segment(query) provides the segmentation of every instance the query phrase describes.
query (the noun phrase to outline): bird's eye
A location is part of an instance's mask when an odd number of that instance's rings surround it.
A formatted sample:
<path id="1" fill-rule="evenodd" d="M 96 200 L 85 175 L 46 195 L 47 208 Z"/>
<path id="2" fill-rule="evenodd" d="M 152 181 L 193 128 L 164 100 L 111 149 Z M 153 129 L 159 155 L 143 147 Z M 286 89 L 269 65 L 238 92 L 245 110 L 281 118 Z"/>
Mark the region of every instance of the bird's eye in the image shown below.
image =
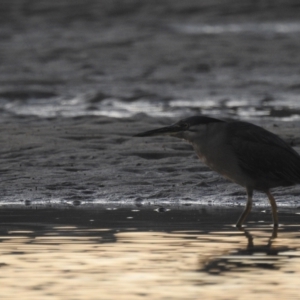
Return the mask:
<path id="1" fill-rule="evenodd" d="M 180 126 L 182 129 L 188 129 L 189 127 L 188 123 L 181 123 Z"/>

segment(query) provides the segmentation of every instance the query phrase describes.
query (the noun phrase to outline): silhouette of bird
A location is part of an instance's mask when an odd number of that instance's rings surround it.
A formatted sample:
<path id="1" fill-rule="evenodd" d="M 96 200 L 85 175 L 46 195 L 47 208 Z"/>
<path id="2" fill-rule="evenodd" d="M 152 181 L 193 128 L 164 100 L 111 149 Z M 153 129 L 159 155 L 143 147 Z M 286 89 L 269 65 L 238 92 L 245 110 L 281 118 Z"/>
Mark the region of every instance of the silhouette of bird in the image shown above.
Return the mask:
<path id="1" fill-rule="evenodd" d="M 270 191 L 270 189 L 281 186 L 290 186 L 300 183 L 300 157 L 298 153 L 278 136 L 256 125 L 250 123 L 239 121 L 225 121 L 218 119 L 205 116 L 194 116 L 179 121 L 173 125 L 137 134 L 136 137 L 144 137 L 164 135 L 180 138 L 185 140 L 191 143 L 199 159 L 210 168 L 233 182 L 245 187 L 247 194 L 247 201 L 245 209 L 236 223 L 236 227 L 241 227 L 252 208 L 252 203 L 253 191 L 256 190 L 266 193 L 271 204 L 274 228 L 278 226 L 277 206 L 275 200 Z"/>

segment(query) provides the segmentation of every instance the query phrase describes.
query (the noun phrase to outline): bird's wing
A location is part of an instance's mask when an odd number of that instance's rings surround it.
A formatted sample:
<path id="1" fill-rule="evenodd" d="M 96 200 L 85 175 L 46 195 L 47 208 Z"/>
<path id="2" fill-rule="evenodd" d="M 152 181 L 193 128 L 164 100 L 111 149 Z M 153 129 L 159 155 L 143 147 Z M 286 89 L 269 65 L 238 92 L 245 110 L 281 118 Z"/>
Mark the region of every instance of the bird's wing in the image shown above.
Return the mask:
<path id="1" fill-rule="evenodd" d="M 268 177 L 278 181 L 283 180 L 295 182 L 300 182 L 300 157 L 296 151 L 276 135 L 262 128 L 252 124 L 244 122 L 234 122 L 232 123 L 228 123 L 229 137 L 229 143 L 233 150 L 238 160 L 239 166 L 250 175 L 256 178 L 267 175 Z"/>

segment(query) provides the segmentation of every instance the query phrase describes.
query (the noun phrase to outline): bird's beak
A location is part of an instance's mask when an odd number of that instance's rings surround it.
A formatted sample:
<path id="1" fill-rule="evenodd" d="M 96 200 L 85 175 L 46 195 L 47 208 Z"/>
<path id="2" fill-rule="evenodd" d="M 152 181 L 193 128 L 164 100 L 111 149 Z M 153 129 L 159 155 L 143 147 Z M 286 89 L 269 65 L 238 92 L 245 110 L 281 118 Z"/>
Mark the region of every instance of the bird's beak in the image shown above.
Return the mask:
<path id="1" fill-rule="evenodd" d="M 157 129 L 152 130 L 144 132 L 134 135 L 136 137 L 141 137 L 156 136 L 165 135 L 170 136 L 174 135 L 179 132 L 183 129 L 176 125 L 172 125 L 170 126 L 164 127 Z"/>

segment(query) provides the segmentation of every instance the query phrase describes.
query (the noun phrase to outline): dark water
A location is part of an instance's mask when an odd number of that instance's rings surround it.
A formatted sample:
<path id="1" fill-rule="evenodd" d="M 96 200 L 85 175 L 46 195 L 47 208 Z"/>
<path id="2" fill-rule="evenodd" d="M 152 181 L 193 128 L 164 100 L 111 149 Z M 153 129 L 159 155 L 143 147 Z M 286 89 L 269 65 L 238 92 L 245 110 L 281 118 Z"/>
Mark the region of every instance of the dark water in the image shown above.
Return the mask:
<path id="1" fill-rule="evenodd" d="M 118 207 L 103 208 L 95 205 L 83 208 L 57 206 L 53 208 L 40 207 L 24 209 L 8 207 L 1 210 L 0 236 L 1 268 L 1 298 L 6 299 L 77 299 L 197 299 L 200 295 L 206 299 L 237 299 L 247 291 L 246 299 L 259 296 L 268 299 L 297 299 L 300 261 L 300 226 L 294 213 L 286 211 L 280 214 L 281 225 L 276 233 L 268 223 L 261 220 L 268 218 L 265 214 L 258 212 L 254 213 L 248 226 L 243 230 L 238 230 L 232 226 L 240 211 L 235 209 L 210 208 L 204 207 L 168 209 L 161 207 Z"/>
<path id="2" fill-rule="evenodd" d="M 105 116 L 121 118 L 129 118 L 141 113 L 146 114 L 156 119 L 160 117 L 178 118 L 197 113 L 252 120 L 267 118 L 289 121 L 299 120 L 299 86 L 300 12 L 298 2 L 294 0 L 286 2 L 243 1 L 239 3 L 229 0 L 223 2 L 217 1 L 167 1 L 143 3 L 139 1 L 87 1 L 83 4 L 79 1 L 33 1 L 15 0 L 13 4 L 6 0 L 2 6 L 0 35 L 1 43 L 0 107 L 2 115 L 37 116 L 41 118 L 91 116 Z"/>

